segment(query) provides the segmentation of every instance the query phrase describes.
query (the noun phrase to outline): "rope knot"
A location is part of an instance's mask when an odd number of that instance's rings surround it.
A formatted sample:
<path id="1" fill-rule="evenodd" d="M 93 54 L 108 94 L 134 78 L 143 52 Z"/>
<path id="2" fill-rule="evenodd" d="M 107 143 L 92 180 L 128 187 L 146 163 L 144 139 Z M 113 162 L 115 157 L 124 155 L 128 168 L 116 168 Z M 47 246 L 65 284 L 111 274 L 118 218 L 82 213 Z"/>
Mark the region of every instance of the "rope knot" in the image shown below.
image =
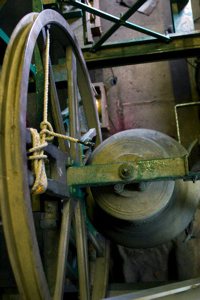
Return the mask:
<path id="1" fill-rule="evenodd" d="M 54 136 L 51 135 L 51 133 L 54 133 L 52 125 L 51 126 L 50 122 L 46 121 L 42 121 L 44 122 L 41 122 L 40 126 L 41 130 L 40 134 L 41 138 L 44 134 L 45 136 L 45 140 L 50 141 L 52 141 L 54 137 Z"/>
<path id="2" fill-rule="evenodd" d="M 47 178 L 45 170 L 44 159 L 48 158 L 47 157 L 44 153 L 44 148 L 49 145 L 48 144 L 47 142 L 41 143 L 41 139 L 39 134 L 36 129 L 30 128 L 30 130 L 32 137 L 33 148 L 29 149 L 29 154 L 32 153 L 34 154 L 28 158 L 33 161 L 32 163 L 32 167 L 35 174 L 35 181 L 31 191 L 34 194 L 40 194 L 45 192 L 47 188 Z"/>
<path id="3" fill-rule="evenodd" d="M 54 137 L 61 138 L 75 143 L 79 143 L 88 146 L 92 146 L 95 144 L 91 142 L 84 142 L 75 138 L 68 136 L 62 134 L 54 133 L 52 125 L 47 121 L 48 117 L 48 97 L 49 75 L 49 57 L 50 37 L 49 30 L 47 30 L 46 49 L 45 54 L 46 52 L 45 65 L 44 100 L 44 109 L 43 122 L 41 122 L 40 127 L 41 130 L 39 134 L 36 129 L 30 128 L 30 131 L 32 135 L 32 140 L 33 148 L 29 149 L 28 154 L 34 153 L 28 159 L 32 160 L 32 164 L 35 177 L 35 181 L 31 191 L 34 194 L 40 194 L 46 192 L 48 182 L 45 167 L 45 159 L 47 159 L 47 155 L 44 154 L 44 150 L 48 145 L 47 141 L 52 141 Z"/>

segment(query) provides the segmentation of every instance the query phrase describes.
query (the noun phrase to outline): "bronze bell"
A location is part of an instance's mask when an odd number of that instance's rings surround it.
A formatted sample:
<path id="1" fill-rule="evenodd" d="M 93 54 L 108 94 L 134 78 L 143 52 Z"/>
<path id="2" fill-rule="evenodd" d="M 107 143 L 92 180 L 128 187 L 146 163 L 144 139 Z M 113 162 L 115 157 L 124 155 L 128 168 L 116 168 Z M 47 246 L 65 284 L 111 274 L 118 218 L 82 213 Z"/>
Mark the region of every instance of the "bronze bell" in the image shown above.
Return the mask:
<path id="1" fill-rule="evenodd" d="M 88 214 L 93 224 L 104 236 L 118 244 L 129 247 L 138 248 L 144 248 L 153 247 L 164 243 L 176 237 L 186 228 L 193 218 L 199 202 L 199 197 L 200 183 L 186 182 L 182 180 L 173 181 L 173 180 L 165 181 L 143 182 L 132 184 L 118 184 L 113 186 L 95 187 L 91 188 L 93 199 L 88 202 Z M 183 156 L 188 152 L 177 141 L 166 135 L 160 132 L 144 129 L 131 129 L 114 135 L 103 142 L 93 153 L 88 163 L 91 164 L 104 164 L 114 162 L 125 162 L 137 160 L 144 160 Z"/>

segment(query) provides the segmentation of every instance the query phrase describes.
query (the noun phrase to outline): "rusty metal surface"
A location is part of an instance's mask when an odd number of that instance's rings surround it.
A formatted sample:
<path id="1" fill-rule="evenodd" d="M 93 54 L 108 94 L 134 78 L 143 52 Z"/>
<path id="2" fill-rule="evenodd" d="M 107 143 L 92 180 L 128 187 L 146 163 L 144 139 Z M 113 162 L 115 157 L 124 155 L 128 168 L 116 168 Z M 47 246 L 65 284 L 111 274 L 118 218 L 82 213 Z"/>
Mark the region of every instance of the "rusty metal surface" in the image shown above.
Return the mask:
<path id="1" fill-rule="evenodd" d="M 157 159 L 138 161 L 130 161 L 126 163 L 119 162 L 107 164 L 94 165 L 81 167 L 70 167 L 67 172 L 67 181 L 69 186 L 78 187 L 97 186 L 101 186 L 115 184 L 120 183 L 131 183 L 138 182 L 144 180 L 152 181 L 155 180 L 165 180 L 182 179 L 186 179 L 188 174 L 187 161 L 187 156 L 185 157 L 181 157 L 161 159 Z M 190 181 L 194 178 L 191 176 Z"/>

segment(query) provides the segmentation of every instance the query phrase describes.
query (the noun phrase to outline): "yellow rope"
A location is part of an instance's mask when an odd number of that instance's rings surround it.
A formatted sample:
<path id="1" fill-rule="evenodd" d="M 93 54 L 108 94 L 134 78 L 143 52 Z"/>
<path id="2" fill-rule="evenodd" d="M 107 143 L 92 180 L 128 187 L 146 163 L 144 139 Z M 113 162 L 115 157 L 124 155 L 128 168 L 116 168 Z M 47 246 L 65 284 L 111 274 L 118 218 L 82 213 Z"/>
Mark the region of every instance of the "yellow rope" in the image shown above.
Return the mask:
<path id="1" fill-rule="evenodd" d="M 54 132 L 52 125 L 48 121 L 48 102 L 49 80 L 49 58 L 50 40 L 50 36 L 49 29 L 47 29 L 46 47 L 45 56 L 45 72 L 44 95 L 44 105 L 43 122 L 41 122 L 40 127 L 41 130 L 39 134 L 36 129 L 30 128 L 31 136 L 32 134 L 33 147 L 28 150 L 28 154 L 34 153 L 27 159 L 33 160 L 32 167 L 33 171 L 35 174 L 35 181 L 31 191 L 34 194 L 40 194 L 45 192 L 48 184 L 45 169 L 45 165 L 44 160 L 48 157 L 44 154 L 44 150 L 48 145 L 47 141 L 52 141 L 54 137 L 65 139 L 75 143 L 79 143 L 87 146 L 91 146 L 94 144 L 90 142 L 83 142 L 75 138 L 68 136 L 60 134 Z"/>
<path id="2" fill-rule="evenodd" d="M 34 194 L 38 194 L 43 193 L 46 191 L 48 183 L 46 174 L 45 169 L 44 159 L 48 157 L 44 154 L 44 149 L 48 144 L 45 140 L 49 141 L 53 139 L 53 137 L 46 137 L 46 134 L 44 132 L 39 134 L 38 133 L 36 129 L 31 128 L 30 131 L 32 135 L 33 144 L 33 148 L 29 149 L 29 153 L 34 153 L 33 156 L 30 156 L 29 159 L 34 161 L 33 164 L 33 170 L 35 174 L 35 181 L 31 191 Z M 49 58 L 50 38 L 49 29 L 47 29 L 46 47 L 45 56 L 45 72 L 44 95 L 44 110 L 43 121 L 40 126 L 42 130 L 46 130 L 47 126 L 51 129 L 54 130 L 53 129 L 50 123 L 47 125 L 48 112 L 48 101 L 49 79 Z"/>
<path id="3" fill-rule="evenodd" d="M 29 150 L 29 154 L 33 152 L 33 156 L 30 156 L 29 159 L 33 160 L 32 167 L 33 170 L 35 174 L 35 181 L 31 191 L 34 194 L 38 194 L 46 191 L 47 187 L 47 178 L 45 170 L 44 159 L 48 157 L 47 156 L 43 154 L 43 150 L 47 143 L 42 144 L 41 146 L 41 139 L 39 134 L 36 129 L 30 128 L 30 130 L 32 137 L 33 144 L 33 148 Z"/>

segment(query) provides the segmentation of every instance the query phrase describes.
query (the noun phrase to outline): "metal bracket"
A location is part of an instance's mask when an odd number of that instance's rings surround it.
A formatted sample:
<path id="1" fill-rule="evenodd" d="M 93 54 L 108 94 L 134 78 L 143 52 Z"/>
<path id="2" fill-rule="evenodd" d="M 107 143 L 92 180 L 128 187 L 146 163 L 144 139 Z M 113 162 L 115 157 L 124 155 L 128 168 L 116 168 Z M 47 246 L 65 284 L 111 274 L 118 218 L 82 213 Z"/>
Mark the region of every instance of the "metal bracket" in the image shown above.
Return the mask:
<path id="1" fill-rule="evenodd" d="M 188 103 L 184 103 L 175 105 L 174 109 L 175 113 L 176 126 L 177 130 L 177 135 L 178 141 L 181 145 L 181 139 L 180 128 L 178 116 L 178 108 L 188 107 L 191 106 L 195 106 L 200 105 L 200 102 L 190 102 Z"/>
<path id="2" fill-rule="evenodd" d="M 200 172 L 194 172 L 190 171 L 188 160 L 188 155 L 182 157 L 178 157 L 159 159 L 151 160 L 133 161 L 125 163 L 121 162 L 106 164 L 93 165 L 89 165 L 82 167 L 72 167 L 67 170 L 67 181 L 70 188 L 81 187 L 94 186 L 113 185 L 119 183 L 134 183 L 142 181 L 169 180 L 175 180 L 179 179 L 195 181 L 200 179 Z M 125 172 L 122 175 L 122 170 Z"/>

